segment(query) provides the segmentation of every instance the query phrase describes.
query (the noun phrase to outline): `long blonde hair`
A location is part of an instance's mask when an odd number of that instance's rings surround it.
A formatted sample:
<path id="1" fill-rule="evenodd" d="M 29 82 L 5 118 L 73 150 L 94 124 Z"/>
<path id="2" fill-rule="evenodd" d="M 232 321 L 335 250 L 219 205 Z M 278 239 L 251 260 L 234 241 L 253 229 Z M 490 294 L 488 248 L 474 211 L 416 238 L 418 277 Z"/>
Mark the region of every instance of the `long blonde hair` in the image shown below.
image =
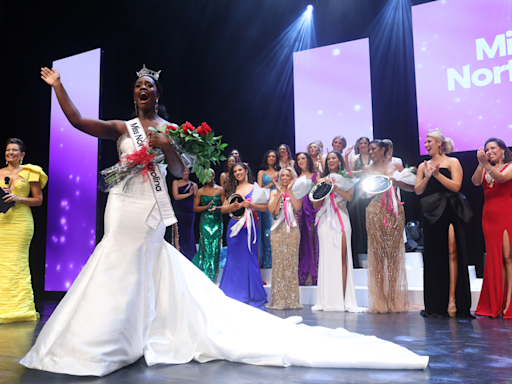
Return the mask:
<path id="1" fill-rule="evenodd" d="M 434 138 L 434 139 L 442 142 L 441 148 L 444 153 L 448 154 L 452 152 L 454 148 L 454 144 L 452 139 L 448 138 L 447 138 L 439 131 L 435 131 L 433 132 L 429 132 L 426 136 L 426 137 L 430 137 Z"/>

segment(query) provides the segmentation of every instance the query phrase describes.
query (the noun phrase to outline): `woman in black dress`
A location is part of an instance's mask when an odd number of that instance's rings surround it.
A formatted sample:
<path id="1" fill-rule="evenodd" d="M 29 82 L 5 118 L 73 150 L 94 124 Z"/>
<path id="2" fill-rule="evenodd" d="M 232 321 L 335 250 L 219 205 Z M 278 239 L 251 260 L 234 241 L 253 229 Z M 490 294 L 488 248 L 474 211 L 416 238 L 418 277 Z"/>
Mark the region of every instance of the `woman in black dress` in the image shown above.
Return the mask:
<path id="1" fill-rule="evenodd" d="M 367 198 L 359 193 L 359 186 L 356 184 L 354 188 L 354 196 L 352 201 L 348 205 L 348 209 L 352 227 L 352 255 L 354 268 L 358 268 L 362 267 L 359 263 L 358 254 L 363 254 L 367 253 L 367 241 L 366 218 L 366 209 L 371 200 Z M 370 164 L 369 147 L 370 140 L 366 137 L 360 137 L 356 142 L 354 147 L 355 154 L 351 156 L 349 162 L 351 171 L 361 172 L 363 167 Z"/>
<path id="2" fill-rule="evenodd" d="M 463 171 L 458 159 L 446 155 L 453 150 L 453 141 L 444 137 L 438 129 L 428 133 L 425 142 L 425 147 L 432 158 L 428 162 L 424 161 L 418 168 L 415 193 L 422 196 L 420 201 L 423 214 L 424 250 L 423 254 L 424 268 L 424 298 L 425 310 L 420 313 L 425 317 L 472 317 L 470 312 L 471 298 L 464 233 L 464 222 L 468 222 L 472 215 L 472 211 L 464 196 L 459 191 L 462 185 Z"/>

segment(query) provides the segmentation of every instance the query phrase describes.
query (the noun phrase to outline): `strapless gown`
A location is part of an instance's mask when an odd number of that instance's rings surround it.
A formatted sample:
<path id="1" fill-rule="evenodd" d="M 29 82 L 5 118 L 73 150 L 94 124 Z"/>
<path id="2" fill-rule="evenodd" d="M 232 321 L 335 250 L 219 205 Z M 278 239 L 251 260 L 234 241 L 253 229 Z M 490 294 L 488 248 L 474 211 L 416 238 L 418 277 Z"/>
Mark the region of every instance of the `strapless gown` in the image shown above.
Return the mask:
<path id="1" fill-rule="evenodd" d="M 429 357 L 419 356 L 400 346 L 374 337 L 352 333 L 340 328 L 309 327 L 297 324 L 301 319 L 296 316 L 285 320 L 227 297 L 206 275 L 163 239 L 165 228 L 162 222 L 155 230 L 146 224 L 147 219 L 159 214 L 150 184 L 145 182 L 138 176 L 128 182 L 114 187 L 109 196 L 105 214 L 105 234 L 76 280 L 41 331 L 33 347 L 21 361 L 26 367 L 54 372 L 81 375 L 103 376 L 134 362 L 143 356 L 148 364 L 180 364 L 195 360 L 202 363 L 214 360 L 226 360 L 254 365 L 394 369 L 425 369 Z M 128 139 L 122 143 L 123 153 L 133 150 L 132 142 Z"/>

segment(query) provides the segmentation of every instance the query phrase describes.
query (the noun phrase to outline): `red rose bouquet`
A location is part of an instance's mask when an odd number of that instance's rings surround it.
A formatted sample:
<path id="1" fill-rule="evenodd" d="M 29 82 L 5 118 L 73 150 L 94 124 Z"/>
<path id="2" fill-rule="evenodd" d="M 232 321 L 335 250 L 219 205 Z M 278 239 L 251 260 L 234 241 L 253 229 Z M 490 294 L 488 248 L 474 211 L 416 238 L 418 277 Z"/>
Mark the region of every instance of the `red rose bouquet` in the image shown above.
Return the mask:
<path id="1" fill-rule="evenodd" d="M 179 127 L 172 125 L 164 125 L 158 129 L 150 128 L 154 131 L 167 134 L 174 147 L 180 155 L 186 167 L 191 168 L 191 173 L 195 173 L 201 183 L 205 183 L 212 174 L 209 170 L 211 163 L 217 164 L 221 161 L 227 159 L 221 153 L 228 144 L 221 142 L 221 136 L 215 136 L 213 131 L 205 121 L 196 129 L 191 123 L 187 121 Z"/>

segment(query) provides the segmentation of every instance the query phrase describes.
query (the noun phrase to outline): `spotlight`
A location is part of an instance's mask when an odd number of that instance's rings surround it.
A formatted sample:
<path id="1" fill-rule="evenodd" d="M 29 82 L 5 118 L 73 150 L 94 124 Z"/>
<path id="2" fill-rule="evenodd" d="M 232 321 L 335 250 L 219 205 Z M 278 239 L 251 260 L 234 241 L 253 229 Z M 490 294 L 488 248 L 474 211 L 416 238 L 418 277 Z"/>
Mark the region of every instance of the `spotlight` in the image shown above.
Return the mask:
<path id="1" fill-rule="evenodd" d="M 308 5 L 307 8 L 307 12 L 310 12 L 308 13 L 312 12 L 314 7 L 312 5 Z"/>

